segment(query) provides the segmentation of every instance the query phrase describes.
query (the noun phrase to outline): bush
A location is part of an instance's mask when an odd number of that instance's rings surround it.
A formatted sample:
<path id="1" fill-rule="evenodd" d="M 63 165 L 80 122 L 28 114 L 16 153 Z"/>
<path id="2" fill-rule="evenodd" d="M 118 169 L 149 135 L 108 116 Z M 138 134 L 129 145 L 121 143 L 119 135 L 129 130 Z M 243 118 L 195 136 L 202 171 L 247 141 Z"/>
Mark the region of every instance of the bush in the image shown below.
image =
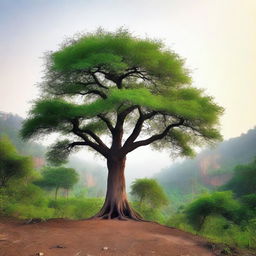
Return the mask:
<path id="1" fill-rule="evenodd" d="M 203 228 L 199 234 L 202 235 L 210 239 L 215 242 L 228 244 L 231 246 L 235 246 L 243 248 L 256 248 L 256 242 L 255 238 L 256 226 L 251 224 L 247 225 L 246 227 L 242 227 L 232 222 L 221 216 L 208 216 L 206 220 Z"/>
<path id="2" fill-rule="evenodd" d="M 142 204 L 146 204 L 152 208 L 160 208 L 168 204 L 168 199 L 166 194 L 163 189 L 155 179 L 154 179 L 142 178 L 144 179 L 139 179 L 135 180 L 131 186 L 131 193 L 135 198 L 139 200 L 140 207 Z"/>
<path id="3" fill-rule="evenodd" d="M 256 194 L 248 194 L 250 195 L 246 195 L 241 198 L 241 202 L 251 210 L 255 211 L 256 213 Z"/>
<path id="4" fill-rule="evenodd" d="M 180 229 L 183 230 L 193 233 L 195 233 L 195 232 L 191 226 L 188 222 L 187 217 L 186 215 L 182 213 L 179 213 L 172 216 L 166 221 L 166 225 L 171 227 L 175 227 Z"/>
<path id="5" fill-rule="evenodd" d="M 220 215 L 230 220 L 237 220 L 238 218 L 237 213 L 239 209 L 240 205 L 237 201 L 233 199 L 233 194 L 229 190 L 224 192 L 217 192 L 207 195 L 202 196 L 190 204 L 185 211 L 185 213 L 190 224 L 197 230 L 201 230 L 207 216 L 214 215 Z"/>
<path id="6" fill-rule="evenodd" d="M 8 205 L 5 211 L 6 215 L 11 216 L 18 218 L 23 219 L 40 218 L 44 220 L 51 218 L 53 218 L 55 215 L 55 210 L 47 207 L 39 207 L 32 205 L 22 204 L 16 203 L 18 204 L 12 204 Z"/>
<path id="7" fill-rule="evenodd" d="M 97 198 L 72 198 L 70 199 L 65 199 L 51 200 L 49 203 L 49 207 L 55 210 L 55 217 L 61 218 L 80 219 L 92 217 L 94 215 L 99 211 L 103 203 L 103 199 Z"/>

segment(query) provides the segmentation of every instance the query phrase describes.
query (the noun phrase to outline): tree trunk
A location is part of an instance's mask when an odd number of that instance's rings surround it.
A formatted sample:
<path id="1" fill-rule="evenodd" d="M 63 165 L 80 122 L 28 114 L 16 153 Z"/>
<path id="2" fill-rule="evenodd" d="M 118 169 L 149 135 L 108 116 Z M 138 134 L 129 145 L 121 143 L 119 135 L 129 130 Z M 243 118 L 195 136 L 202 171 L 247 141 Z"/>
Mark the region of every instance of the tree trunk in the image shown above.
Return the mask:
<path id="1" fill-rule="evenodd" d="M 105 219 L 118 219 L 125 220 L 127 219 L 142 220 L 141 216 L 131 208 L 128 202 L 126 192 L 124 171 L 126 158 L 117 158 L 109 157 L 107 160 L 108 172 L 107 191 L 105 201 L 103 206 L 99 213 L 93 217 L 97 218 L 97 217 Z"/>
<path id="2" fill-rule="evenodd" d="M 55 190 L 55 202 L 57 200 L 57 196 L 59 187 L 57 186 Z"/>

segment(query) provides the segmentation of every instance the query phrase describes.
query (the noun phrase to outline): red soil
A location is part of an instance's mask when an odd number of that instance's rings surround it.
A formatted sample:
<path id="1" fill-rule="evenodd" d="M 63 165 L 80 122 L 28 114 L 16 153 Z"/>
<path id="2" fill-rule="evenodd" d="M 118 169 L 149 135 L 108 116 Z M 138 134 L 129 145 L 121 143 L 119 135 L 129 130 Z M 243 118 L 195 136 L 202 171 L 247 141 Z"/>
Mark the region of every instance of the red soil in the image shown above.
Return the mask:
<path id="1" fill-rule="evenodd" d="M 104 220 L 97 220 L 75 221 L 58 219 L 36 224 L 22 224 L 21 221 L 0 219 L 0 256 L 32 256 L 39 255 L 40 251 L 45 256 L 143 256 L 211 256 L 215 255 L 206 246 L 206 241 L 201 238 L 173 228 L 169 228 L 155 223 L 130 221 Z"/>

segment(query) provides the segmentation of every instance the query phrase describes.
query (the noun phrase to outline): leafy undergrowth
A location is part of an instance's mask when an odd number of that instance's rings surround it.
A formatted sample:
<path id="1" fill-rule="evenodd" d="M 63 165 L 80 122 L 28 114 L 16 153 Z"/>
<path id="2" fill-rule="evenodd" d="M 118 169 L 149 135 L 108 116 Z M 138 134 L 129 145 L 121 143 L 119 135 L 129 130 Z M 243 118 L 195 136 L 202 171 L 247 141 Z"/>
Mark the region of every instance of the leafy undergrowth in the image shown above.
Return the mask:
<path id="1" fill-rule="evenodd" d="M 220 243 L 216 243 L 210 242 L 206 244 L 207 248 L 214 252 L 215 255 L 218 256 L 255 256 L 256 254 L 256 252 L 253 250 L 239 248 L 230 246 L 231 245 Z"/>
<path id="2" fill-rule="evenodd" d="M 225 244 L 231 247 L 245 248 L 252 249 L 256 249 L 256 216 L 255 205 L 246 203 L 234 199 L 232 193 L 227 191 L 225 192 L 217 192 L 203 196 L 194 201 L 181 212 L 174 215 L 166 222 L 166 225 L 174 227 L 205 237 L 214 243 Z M 250 203 L 255 196 L 251 195 L 249 199 Z"/>
<path id="3" fill-rule="evenodd" d="M 101 207 L 103 203 L 103 198 L 60 198 L 56 200 L 46 196 L 45 192 L 36 186 L 31 184 L 28 185 L 6 190 L 1 190 L 0 197 L 0 212 L 2 216 L 10 216 L 15 217 L 21 219 L 27 219 L 36 218 L 40 219 L 45 220 L 53 218 L 58 218 L 81 219 L 88 218 L 92 216 L 98 212 Z"/>

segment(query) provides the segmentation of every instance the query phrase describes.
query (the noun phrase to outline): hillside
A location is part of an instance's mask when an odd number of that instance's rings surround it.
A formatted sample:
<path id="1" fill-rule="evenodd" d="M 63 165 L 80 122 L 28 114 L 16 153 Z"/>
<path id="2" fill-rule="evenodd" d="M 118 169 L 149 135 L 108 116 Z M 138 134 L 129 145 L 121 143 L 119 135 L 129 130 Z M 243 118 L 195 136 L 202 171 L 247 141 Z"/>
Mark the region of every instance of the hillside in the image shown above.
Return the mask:
<path id="1" fill-rule="evenodd" d="M 214 148 L 208 148 L 197 155 L 195 159 L 189 160 L 185 160 L 181 163 L 174 164 L 164 169 L 155 176 L 165 188 L 172 197 L 175 194 L 193 197 L 194 194 L 200 193 L 208 189 L 214 189 L 226 183 L 232 176 L 232 170 L 235 165 L 251 162 L 256 155 L 256 128 L 248 130 L 250 131 L 238 137 L 227 140 L 220 143 Z"/>

